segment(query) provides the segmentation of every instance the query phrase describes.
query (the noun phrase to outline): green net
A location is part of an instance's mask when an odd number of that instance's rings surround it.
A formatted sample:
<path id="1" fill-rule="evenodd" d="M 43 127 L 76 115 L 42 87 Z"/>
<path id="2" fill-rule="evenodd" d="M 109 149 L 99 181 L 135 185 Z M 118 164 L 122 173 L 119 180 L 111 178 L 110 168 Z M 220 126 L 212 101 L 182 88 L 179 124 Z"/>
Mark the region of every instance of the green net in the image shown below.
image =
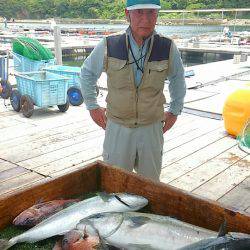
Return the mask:
<path id="1" fill-rule="evenodd" d="M 244 151 L 248 153 L 250 153 L 250 118 L 246 123 L 246 124 L 243 129 L 241 135 L 237 137 L 239 144 L 238 144 L 240 148 Z"/>
<path id="2" fill-rule="evenodd" d="M 29 59 L 37 61 L 45 60 L 49 60 L 54 58 L 54 57 L 50 49 L 44 47 L 38 40 L 26 37 L 21 37 L 14 39 L 14 40 L 12 44 L 13 52 L 23 56 Z"/>

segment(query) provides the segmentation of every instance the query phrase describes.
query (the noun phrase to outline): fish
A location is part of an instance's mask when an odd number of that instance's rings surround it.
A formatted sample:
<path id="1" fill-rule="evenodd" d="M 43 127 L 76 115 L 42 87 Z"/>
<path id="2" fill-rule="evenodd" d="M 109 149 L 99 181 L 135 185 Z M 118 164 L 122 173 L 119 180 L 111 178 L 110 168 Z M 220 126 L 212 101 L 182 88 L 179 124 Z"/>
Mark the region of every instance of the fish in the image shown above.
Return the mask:
<path id="1" fill-rule="evenodd" d="M 230 232 L 224 236 L 216 237 L 214 237 L 202 240 L 187 246 L 179 249 L 180 250 L 231 250 L 249 250 L 250 248 L 250 235 L 248 234 L 232 232 Z"/>
<path id="2" fill-rule="evenodd" d="M 80 239 L 85 238 L 84 232 L 80 230 L 72 230 L 68 232 L 63 236 L 62 242 L 61 245 L 62 243 L 62 248 L 63 250 L 67 250 L 71 248 L 73 244 L 79 241 Z"/>
<path id="3" fill-rule="evenodd" d="M 100 241 L 98 236 L 92 236 L 88 235 L 84 232 L 80 230 L 71 230 L 71 231 L 65 234 L 63 238 L 64 239 L 59 240 L 54 247 L 53 250 L 88 250 L 99 249 Z"/>
<path id="4" fill-rule="evenodd" d="M 98 249 L 96 248 L 100 245 L 100 241 L 98 236 L 91 236 L 86 233 L 86 232 L 79 230 L 73 230 L 65 234 L 62 240 L 62 250 L 83 250 Z"/>
<path id="5" fill-rule="evenodd" d="M 118 211 L 116 212 L 134 211 L 138 210 L 142 208 L 148 204 L 148 200 L 141 196 L 133 194 L 123 193 L 118 193 L 110 194 L 102 193 L 96 196 L 82 201 L 62 210 L 46 219 L 34 227 L 21 234 L 14 237 L 9 240 L 4 239 L 0 240 L 0 250 L 5 250 L 18 243 L 24 242 L 28 242 L 32 243 L 46 239 L 56 235 L 63 235 L 68 232 L 74 229 L 79 221 L 84 218 L 91 215 L 102 212 L 111 212 Z"/>
<path id="6" fill-rule="evenodd" d="M 139 249 L 172 250 L 177 249 L 210 237 L 216 237 L 218 233 L 213 231 L 189 224 L 168 216 L 163 216 L 152 214 L 133 212 L 110 212 L 106 213 L 101 213 L 93 215 L 83 219 L 77 224 L 76 229 L 81 230 L 85 229 L 87 234 L 94 235 L 99 235 L 103 241 L 112 246 L 124 249 Z"/>
<path id="7" fill-rule="evenodd" d="M 56 200 L 45 202 L 43 202 L 36 204 L 20 213 L 13 221 L 14 226 L 19 226 L 26 227 L 30 228 L 36 225 L 53 214 L 75 203 L 81 201 L 78 199 L 72 199 L 66 200 L 60 199 L 62 200 Z"/>
<path id="8" fill-rule="evenodd" d="M 76 242 L 69 248 L 65 249 L 64 248 L 61 250 L 91 250 L 98 249 L 99 247 L 99 238 L 96 236 L 89 236 L 89 237 L 85 239 L 81 239 Z"/>

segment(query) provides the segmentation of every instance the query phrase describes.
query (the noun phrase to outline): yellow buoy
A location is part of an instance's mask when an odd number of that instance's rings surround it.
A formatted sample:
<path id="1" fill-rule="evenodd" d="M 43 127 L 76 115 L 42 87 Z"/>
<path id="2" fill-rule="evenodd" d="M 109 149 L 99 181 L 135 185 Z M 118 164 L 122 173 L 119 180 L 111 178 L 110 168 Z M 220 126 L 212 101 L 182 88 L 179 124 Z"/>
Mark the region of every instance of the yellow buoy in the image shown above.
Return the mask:
<path id="1" fill-rule="evenodd" d="M 237 136 L 241 134 L 242 130 L 250 117 L 250 84 L 244 88 L 235 91 L 227 97 L 227 98 L 224 105 L 223 112 L 224 125 L 227 132 L 233 136 Z"/>

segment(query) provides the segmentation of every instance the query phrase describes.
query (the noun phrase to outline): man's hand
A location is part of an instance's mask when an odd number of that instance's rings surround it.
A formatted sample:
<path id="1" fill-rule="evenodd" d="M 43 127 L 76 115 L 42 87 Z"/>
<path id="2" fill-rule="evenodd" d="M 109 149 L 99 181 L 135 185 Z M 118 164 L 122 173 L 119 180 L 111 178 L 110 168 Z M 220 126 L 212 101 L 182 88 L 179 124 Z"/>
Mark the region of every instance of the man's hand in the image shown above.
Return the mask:
<path id="1" fill-rule="evenodd" d="M 172 114 L 173 113 L 167 112 L 165 112 L 165 118 L 164 122 L 163 133 L 164 133 L 172 127 L 175 123 L 177 119 L 177 116 Z"/>
<path id="2" fill-rule="evenodd" d="M 91 117 L 96 124 L 101 127 L 105 130 L 106 126 L 107 119 L 106 116 L 106 109 L 101 107 L 96 109 L 90 110 L 89 109 L 90 115 Z"/>

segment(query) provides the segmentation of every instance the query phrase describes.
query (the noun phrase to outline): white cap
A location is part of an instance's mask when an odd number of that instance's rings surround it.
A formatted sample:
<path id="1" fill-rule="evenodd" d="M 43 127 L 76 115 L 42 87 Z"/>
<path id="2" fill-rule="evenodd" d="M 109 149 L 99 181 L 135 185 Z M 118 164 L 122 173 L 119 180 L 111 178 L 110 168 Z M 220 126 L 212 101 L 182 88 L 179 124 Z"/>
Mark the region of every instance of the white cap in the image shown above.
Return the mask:
<path id="1" fill-rule="evenodd" d="M 125 8 L 128 10 L 143 9 L 158 9 L 162 8 L 158 5 L 154 4 L 135 4 L 137 5 L 133 5 Z"/>

